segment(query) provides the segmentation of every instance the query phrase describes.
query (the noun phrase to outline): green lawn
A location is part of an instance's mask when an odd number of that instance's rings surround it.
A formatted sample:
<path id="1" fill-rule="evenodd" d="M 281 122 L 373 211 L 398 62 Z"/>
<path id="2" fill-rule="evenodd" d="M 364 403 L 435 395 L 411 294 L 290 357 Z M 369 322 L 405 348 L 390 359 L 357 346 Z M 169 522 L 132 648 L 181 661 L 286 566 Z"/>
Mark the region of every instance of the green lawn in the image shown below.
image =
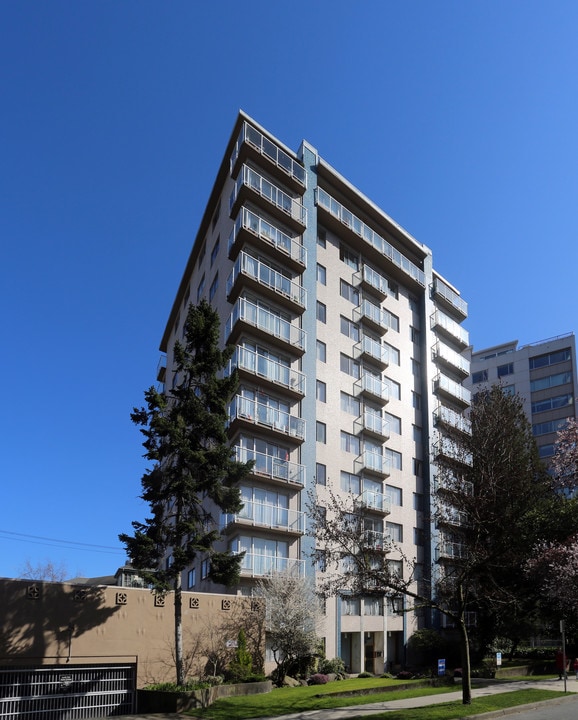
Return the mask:
<path id="1" fill-rule="evenodd" d="M 250 718 L 269 717 L 305 711 L 390 701 L 398 699 L 440 694 L 460 690 L 460 685 L 438 688 L 424 687 L 405 690 L 396 690 L 344 697 L 334 695 L 345 691 L 384 687 L 394 687 L 403 683 L 393 680 L 369 678 L 348 680 L 319 686 L 274 689 L 271 693 L 222 699 L 203 711 L 197 710 L 190 712 L 191 716 L 213 720 L 229 720 L 233 717 L 239 720 Z M 445 720 L 536 701 L 550 699 L 560 695 L 554 691 L 528 689 L 476 699 L 469 707 L 458 701 L 419 709 L 380 713 L 371 717 L 385 717 L 389 720 Z"/>

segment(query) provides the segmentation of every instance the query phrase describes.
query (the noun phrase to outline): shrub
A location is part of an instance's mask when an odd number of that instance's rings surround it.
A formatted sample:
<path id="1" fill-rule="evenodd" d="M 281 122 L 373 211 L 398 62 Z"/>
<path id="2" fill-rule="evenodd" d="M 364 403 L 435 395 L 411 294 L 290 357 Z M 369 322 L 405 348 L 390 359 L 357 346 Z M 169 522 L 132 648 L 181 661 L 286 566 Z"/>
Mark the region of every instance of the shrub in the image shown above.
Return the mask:
<path id="1" fill-rule="evenodd" d="M 327 683 L 329 679 L 327 675 L 323 673 L 316 673 L 309 677 L 307 681 L 308 685 L 322 685 Z"/>
<path id="2" fill-rule="evenodd" d="M 331 659 L 324 658 L 319 661 L 318 668 L 318 672 L 325 674 L 334 673 L 332 674 L 340 675 L 345 673 L 345 666 L 344 661 L 339 657 Z"/>
<path id="3" fill-rule="evenodd" d="M 373 677 L 373 674 L 365 671 L 358 674 L 358 678 L 369 678 Z"/>
<path id="4" fill-rule="evenodd" d="M 408 680 L 413 678 L 413 674 L 409 671 L 401 671 L 396 675 L 397 679 L 404 680 Z"/>

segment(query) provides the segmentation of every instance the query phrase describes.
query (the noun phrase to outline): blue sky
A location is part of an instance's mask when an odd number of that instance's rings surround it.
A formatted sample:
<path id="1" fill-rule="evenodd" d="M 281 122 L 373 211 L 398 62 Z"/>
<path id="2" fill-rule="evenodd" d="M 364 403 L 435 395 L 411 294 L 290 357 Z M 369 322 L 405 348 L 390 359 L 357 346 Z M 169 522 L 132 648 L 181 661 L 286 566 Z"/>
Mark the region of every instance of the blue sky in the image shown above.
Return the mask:
<path id="1" fill-rule="evenodd" d="M 555 0 L 392 2 L 385 0 L 200 1 L 100 0 L 35 2 L 7 0 L 0 4 L 0 207 L 3 410 L 0 421 L 2 500 L 0 512 L 0 576 L 17 576 L 26 562 L 64 564 L 69 576 L 111 574 L 125 559 L 116 536 L 147 511 L 138 497 L 144 464 L 138 431 L 128 416 L 154 378 L 164 324 L 238 109 L 242 108 L 294 150 L 305 137 L 323 157 L 434 253 L 435 267 L 459 288 L 469 304 L 469 339 L 479 348 L 514 339 L 523 344 L 576 330 L 576 287 L 578 259 L 578 3 Z"/>

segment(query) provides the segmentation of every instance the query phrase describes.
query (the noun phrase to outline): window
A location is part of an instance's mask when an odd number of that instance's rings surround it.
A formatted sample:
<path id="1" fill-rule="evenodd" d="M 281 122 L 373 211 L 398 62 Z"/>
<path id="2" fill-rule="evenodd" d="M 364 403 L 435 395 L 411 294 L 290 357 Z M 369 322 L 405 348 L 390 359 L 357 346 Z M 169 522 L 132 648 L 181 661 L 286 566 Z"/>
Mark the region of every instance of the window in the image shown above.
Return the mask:
<path id="1" fill-rule="evenodd" d="M 419 344 L 421 335 L 420 330 L 412 326 L 410 326 L 410 337 L 412 342 L 418 344 Z"/>
<path id="2" fill-rule="evenodd" d="M 341 430 L 341 450 L 345 452 L 352 453 L 356 455 L 360 455 L 360 442 L 359 438 L 351 434 Z"/>
<path id="3" fill-rule="evenodd" d="M 188 572 L 187 579 L 187 585 L 188 589 L 190 589 L 194 587 L 196 583 L 196 570 L 191 568 Z"/>
<path id="4" fill-rule="evenodd" d="M 326 284 L 326 268 L 322 265 L 318 263 L 317 266 L 317 280 L 320 284 L 325 286 Z"/>
<path id="5" fill-rule="evenodd" d="M 326 323 L 326 306 L 323 302 L 317 301 L 317 320 L 323 323 Z"/>
<path id="6" fill-rule="evenodd" d="M 203 580 L 207 578 L 209 574 L 209 561 L 210 560 L 206 559 L 201 562 L 201 579 Z"/>
<path id="7" fill-rule="evenodd" d="M 488 370 L 486 369 L 484 370 L 483 370 L 472 373 L 472 383 L 477 384 L 477 383 L 486 382 L 488 381 Z"/>
<path id="8" fill-rule="evenodd" d="M 513 363 L 506 363 L 508 364 L 501 365 L 497 367 L 497 377 L 500 378 L 514 373 Z"/>
<path id="9" fill-rule="evenodd" d="M 386 531 L 392 541 L 401 543 L 403 540 L 403 527 L 401 524 L 390 522 L 386 522 Z"/>
<path id="10" fill-rule="evenodd" d="M 502 387 L 502 390 L 505 396 L 512 396 L 516 394 L 515 387 L 514 383 L 510 385 L 506 385 Z"/>
<path id="11" fill-rule="evenodd" d="M 561 418 L 563 419 L 554 420 L 547 422 L 535 424 L 532 427 L 534 437 L 542 435 L 556 432 L 566 425 L 567 418 Z"/>
<path id="12" fill-rule="evenodd" d="M 395 315 L 386 310 L 385 309 L 384 314 L 387 321 L 389 328 L 399 333 L 399 318 Z"/>
<path id="13" fill-rule="evenodd" d="M 316 478 L 316 483 L 322 485 L 326 485 L 327 478 L 326 471 L 326 465 L 321 463 L 316 463 L 316 473 L 315 480 Z"/>
<path id="14" fill-rule="evenodd" d="M 421 410 L 421 394 L 412 391 L 412 407 L 416 410 Z"/>
<path id="15" fill-rule="evenodd" d="M 418 546 L 422 546 L 425 545 L 425 537 L 423 529 L 418 528 L 414 528 L 413 530 L 414 540 L 414 545 Z"/>
<path id="16" fill-rule="evenodd" d="M 359 305 L 359 293 L 357 289 L 343 279 L 340 279 L 340 293 L 341 297 L 342 297 L 355 305 Z"/>
<path id="17" fill-rule="evenodd" d="M 321 443 L 326 444 L 326 424 L 317 420 L 316 425 L 316 440 Z"/>
<path id="18" fill-rule="evenodd" d="M 573 394 L 565 394 L 535 402 L 531 404 L 532 413 L 537 413 L 564 407 L 573 404 Z"/>
<path id="19" fill-rule="evenodd" d="M 414 377 L 419 378 L 421 377 L 421 363 L 416 360 L 412 358 L 411 360 L 412 368 L 412 373 Z"/>
<path id="20" fill-rule="evenodd" d="M 343 492 L 351 493 L 359 496 L 361 485 L 359 476 L 345 471 L 341 471 L 340 476 L 340 487 Z"/>
<path id="21" fill-rule="evenodd" d="M 211 284 L 209 291 L 209 301 L 210 303 L 213 299 L 217 291 L 218 287 L 218 282 L 219 278 L 218 273 L 217 273 L 212 283 Z"/>
<path id="22" fill-rule="evenodd" d="M 564 384 L 572 383 L 572 372 L 565 372 L 548 376 L 547 377 L 531 381 L 530 386 L 531 392 L 536 392 L 536 391 L 558 386 Z"/>
<path id="23" fill-rule="evenodd" d="M 549 444 L 539 447 L 538 450 L 540 458 L 545 458 L 552 457 L 555 452 L 555 444 Z"/>
<path id="24" fill-rule="evenodd" d="M 205 288 L 205 274 L 203 274 L 199 283 L 197 290 L 197 303 L 199 303 Z"/>
<path id="25" fill-rule="evenodd" d="M 402 455 L 398 452 L 388 448 L 384 448 L 384 455 L 389 462 L 391 468 L 401 470 L 402 468 Z"/>
<path id="26" fill-rule="evenodd" d="M 386 376 L 384 379 L 384 383 L 387 388 L 388 392 L 389 398 L 395 400 L 401 400 L 401 385 L 395 381 L 391 379 Z"/>
<path id="27" fill-rule="evenodd" d="M 358 325 L 344 316 L 340 316 L 340 321 L 341 333 L 353 340 L 353 341 L 358 342 L 360 337 L 360 334 Z"/>
<path id="28" fill-rule="evenodd" d="M 423 438 L 422 428 L 414 425 L 413 428 L 413 437 L 414 441 L 418 444 L 422 444 Z"/>
<path id="29" fill-rule="evenodd" d="M 389 354 L 389 364 L 394 365 L 400 366 L 400 351 L 396 348 L 389 344 L 385 342 L 383 343 L 387 350 Z"/>
<path id="30" fill-rule="evenodd" d="M 216 241 L 211 252 L 210 261 L 210 266 L 212 267 L 218 255 L 220 247 L 220 236 L 218 236 Z"/>
<path id="31" fill-rule="evenodd" d="M 318 339 L 316 343 L 317 359 L 321 362 L 326 363 L 326 344 Z"/>
<path id="32" fill-rule="evenodd" d="M 396 434 L 401 435 L 401 419 L 398 417 L 384 411 L 383 415 L 384 419 L 388 422 L 390 434 Z"/>
<path id="33" fill-rule="evenodd" d="M 340 243 L 340 260 L 350 267 L 356 271 L 359 270 L 359 256 L 344 245 Z"/>
<path id="34" fill-rule="evenodd" d="M 423 477 L 423 462 L 422 460 L 417 458 L 413 458 L 413 474 L 418 477 Z"/>
<path id="35" fill-rule="evenodd" d="M 317 232 L 317 243 L 320 247 L 325 248 L 326 248 L 326 232 L 324 228 L 318 227 Z"/>
<path id="36" fill-rule="evenodd" d="M 352 358 L 342 353 L 340 355 L 340 370 L 346 374 L 357 379 L 360 377 L 360 363 Z"/>
<path id="37" fill-rule="evenodd" d="M 341 615 L 349 615 L 351 616 L 360 615 L 360 598 L 344 597 L 341 601 Z"/>
<path id="38" fill-rule="evenodd" d="M 326 383 L 320 380 L 316 380 L 316 399 L 320 402 L 326 403 Z"/>
<path id="39" fill-rule="evenodd" d="M 356 398 L 344 392 L 341 392 L 341 410 L 347 413 L 356 417 L 360 416 L 360 401 Z"/>
<path id="40" fill-rule="evenodd" d="M 364 615 L 369 616 L 378 616 L 383 615 L 383 603 L 381 598 L 369 598 L 365 597 L 364 600 Z"/>
<path id="41" fill-rule="evenodd" d="M 569 348 L 563 350 L 542 355 L 530 358 L 529 361 L 529 365 L 530 369 L 536 369 L 542 367 L 544 367 L 561 362 L 568 361 L 571 359 L 571 352 Z"/>
<path id="42" fill-rule="evenodd" d="M 403 505 L 402 498 L 402 489 L 391 485 L 386 485 L 386 494 L 389 498 L 390 504 L 393 506 L 397 506 L 401 507 Z"/>
<path id="43" fill-rule="evenodd" d="M 169 555 L 165 560 L 165 566 L 168 571 L 173 564 L 174 560 L 174 559 L 172 555 Z"/>
<path id="44" fill-rule="evenodd" d="M 419 512 L 423 512 L 424 508 L 424 495 L 420 493 L 413 493 L 413 509 Z"/>

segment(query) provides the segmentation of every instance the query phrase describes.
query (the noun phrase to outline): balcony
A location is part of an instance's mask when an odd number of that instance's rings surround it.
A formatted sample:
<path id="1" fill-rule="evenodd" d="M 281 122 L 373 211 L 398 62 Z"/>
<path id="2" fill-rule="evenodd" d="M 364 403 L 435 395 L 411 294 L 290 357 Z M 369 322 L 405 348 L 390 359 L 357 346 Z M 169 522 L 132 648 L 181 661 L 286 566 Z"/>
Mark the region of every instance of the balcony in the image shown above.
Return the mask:
<path id="1" fill-rule="evenodd" d="M 357 395 L 362 395 L 383 405 L 387 403 L 389 399 L 389 389 L 387 384 L 382 381 L 380 377 L 367 372 L 365 372 L 354 384 L 354 390 Z"/>
<path id="2" fill-rule="evenodd" d="M 439 509 L 438 513 L 436 515 L 436 521 L 438 526 L 462 527 L 467 526 L 468 522 L 467 513 L 459 511 L 455 508 L 446 506 Z"/>
<path id="3" fill-rule="evenodd" d="M 461 351 L 469 346 L 469 335 L 467 331 L 456 322 L 439 310 L 436 310 L 431 317 L 431 328 L 440 334 L 448 338 L 450 342 L 458 346 Z"/>
<path id="4" fill-rule="evenodd" d="M 388 552 L 390 549 L 391 541 L 389 533 L 385 533 L 373 530 L 365 530 L 362 537 L 361 544 L 363 548 L 365 548 L 377 551 Z"/>
<path id="5" fill-rule="evenodd" d="M 434 411 L 434 421 L 437 427 L 448 428 L 452 430 L 455 430 L 465 435 L 471 435 L 471 422 L 460 414 L 442 405 Z"/>
<path id="6" fill-rule="evenodd" d="M 467 551 L 466 546 L 462 543 L 456 542 L 442 541 L 436 549 L 436 560 L 448 559 L 452 560 L 459 559 L 465 559 L 467 556 Z"/>
<path id="7" fill-rule="evenodd" d="M 333 219 L 338 225 L 336 229 L 337 234 L 348 228 L 351 241 L 361 240 L 366 246 L 362 251 L 366 252 L 368 246 L 372 247 L 378 254 L 391 262 L 393 266 L 402 272 L 406 279 L 410 278 L 422 287 L 425 287 L 425 274 L 396 248 L 350 211 L 321 188 L 316 189 L 316 201 L 317 205 L 329 219 Z"/>
<path id="8" fill-rule="evenodd" d="M 364 472 L 384 478 L 390 475 L 390 463 L 388 458 L 381 454 L 373 451 L 364 450 L 355 461 L 354 465 L 354 469 L 357 474 Z"/>
<path id="9" fill-rule="evenodd" d="M 281 483 L 286 486 L 291 485 L 301 488 L 305 485 L 305 466 L 297 463 L 291 462 L 287 460 L 237 446 L 234 447 L 235 460 L 245 463 L 251 461 L 255 462 L 252 471 L 252 475 L 261 479 L 266 478 L 277 483 Z"/>
<path id="10" fill-rule="evenodd" d="M 462 479 L 459 475 L 455 475 L 444 473 L 443 474 L 434 476 L 434 488 L 436 493 L 459 494 L 463 494 L 470 497 L 473 496 L 473 483 Z"/>
<path id="11" fill-rule="evenodd" d="M 229 424 L 234 429 L 237 425 L 246 426 L 255 425 L 266 430 L 271 434 L 278 436 L 280 434 L 297 442 L 301 442 L 305 440 L 306 423 L 304 419 L 291 415 L 287 412 L 278 409 L 267 404 L 258 402 L 237 394 L 229 406 Z"/>
<path id="12" fill-rule="evenodd" d="M 388 348 L 379 341 L 367 335 L 363 335 L 358 343 L 355 344 L 353 348 L 355 359 L 364 360 L 368 360 L 378 365 L 380 370 L 384 370 L 389 364 L 389 355 Z"/>
<path id="13" fill-rule="evenodd" d="M 293 398 L 300 399 L 305 396 L 306 386 L 305 375 L 301 372 L 293 369 L 287 365 L 269 358 L 253 350 L 241 346 L 237 346 L 227 368 L 227 374 L 231 374 L 234 369 L 238 370 L 239 374 L 248 377 L 261 385 L 265 382 L 271 384 L 272 389 L 277 390 L 282 389 Z"/>
<path id="14" fill-rule="evenodd" d="M 464 379 L 470 375 L 470 364 L 469 360 L 453 350 L 443 343 L 438 341 L 432 349 L 433 358 L 437 365 L 446 369 L 454 373 Z"/>
<path id="15" fill-rule="evenodd" d="M 249 158 L 262 164 L 282 182 L 296 192 L 304 193 L 306 185 L 306 175 L 305 168 L 277 145 L 270 140 L 254 127 L 245 121 L 242 127 L 233 151 L 230 164 L 232 177 L 236 177 L 243 162 Z"/>
<path id="16" fill-rule="evenodd" d="M 252 256 L 242 251 L 239 255 L 227 280 L 227 297 L 229 302 L 233 302 L 245 288 L 256 291 L 273 300 L 294 313 L 302 313 L 306 307 L 306 291 L 301 285 Z"/>
<path id="17" fill-rule="evenodd" d="M 166 372 L 167 360 L 166 355 L 161 355 L 158 362 L 157 369 L 157 374 L 156 378 L 158 382 L 164 383 L 166 378 Z"/>
<path id="18" fill-rule="evenodd" d="M 370 511 L 373 511 L 385 515 L 390 514 L 390 501 L 388 497 L 382 493 L 368 490 L 364 490 L 357 500 L 360 506 Z"/>
<path id="19" fill-rule="evenodd" d="M 367 325 L 375 331 L 382 335 L 389 329 L 388 314 L 379 307 L 367 299 L 362 299 L 360 305 L 353 309 L 353 320 Z"/>
<path id="20" fill-rule="evenodd" d="M 471 402 L 471 391 L 440 373 L 433 379 L 433 391 L 440 397 L 444 397 L 455 404 L 465 408 L 470 406 Z"/>
<path id="21" fill-rule="evenodd" d="M 261 207 L 268 213 L 298 232 L 304 231 L 307 224 L 307 213 L 305 208 L 299 200 L 290 196 L 274 184 L 246 165 L 242 165 L 240 172 L 230 197 L 230 217 L 235 217 L 244 203 L 249 200 Z"/>
<path id="22" fill-rule="evenodd" d="M 364 264 L 359 271 L 355 273 L 353 277 L 354 283 L 363 289 L 368 290 L 375 295 L 382 301 L 386 298 L 388 291 L 388 282 L 386 278 L 378 272 L 366 264 Z"/>
<path id="23" fill-rule="evenodd" d="M 248 242 L 257 247 L 262 247 L 265 251 L 276 255 L 281 263 L 296 272 L 302 272 L 306 265 L 306 250 L 301 243 L 251 210 L 243 207 L 236 219 L 233 230 L 229 238 L 228 248 L 229 258 L 235 259 L 244 243 Z"/>
<path id="24" fill-rule="evenodd" d="M 461 298 L 461 296 L 445 284 L 441 279 L 436 277 L 433 282 L 432 287 L 432 297 L 449 311 L 455 315 L 461 320 L 467 319 L 468 309 L 467 303 Z"/>
<path id="25" fill-rule="evenodd" d="M 255 553 L 245 553 L 241 562 L 241 577 L 260 577 L 269 576 L 275 573 L 280 573 L 291 572 L 296 574 L 300 577 L 304 577 L 305 573 L 305 561 L 286 557 L 273 556 Z"/>
<path id="26" fill-rule="evenodd" d="M 472 466 L 473 462 L 472 454 L 464 448 L 459 443 L 448 437 L 440 437 L 434 448 L 437 460 L 442 459 L 442 460 L 467 466 Z"/>
<path id="27" fill-rule="evenodd" d="M 378 438 L 381 440 L 385 440 L 390 437 L 389 426 L 389 422 L 380 416 L 365 409 L 364 408 L 362 415 L 354 421 L 354 430 L 357 432 L 363 432 L 367 434 Z"/>
<path id="28" fill-rule="evenodd" d="M 225 332 L 226 343 L 234 343 L 244 331 L 275 345 L 279 346 L 293 354 L 302 355 L 306 348 L 306 335 L 305 331 L 267 309 L 260 306 L 244 298 L 238 298 L 226 323 Z"/>
<path id="29" fill-rule="evenodd" d="M 249 526 L 266 528 L 272 530 L 295 535 L 303 535 L 305 531 L 305 513 L 279 506 L 256 502 L 246 502 L 242 509 L 236 514 L 221 514 L 221 521 L 220 528 L 222 532 L 229 532 Z"/>

